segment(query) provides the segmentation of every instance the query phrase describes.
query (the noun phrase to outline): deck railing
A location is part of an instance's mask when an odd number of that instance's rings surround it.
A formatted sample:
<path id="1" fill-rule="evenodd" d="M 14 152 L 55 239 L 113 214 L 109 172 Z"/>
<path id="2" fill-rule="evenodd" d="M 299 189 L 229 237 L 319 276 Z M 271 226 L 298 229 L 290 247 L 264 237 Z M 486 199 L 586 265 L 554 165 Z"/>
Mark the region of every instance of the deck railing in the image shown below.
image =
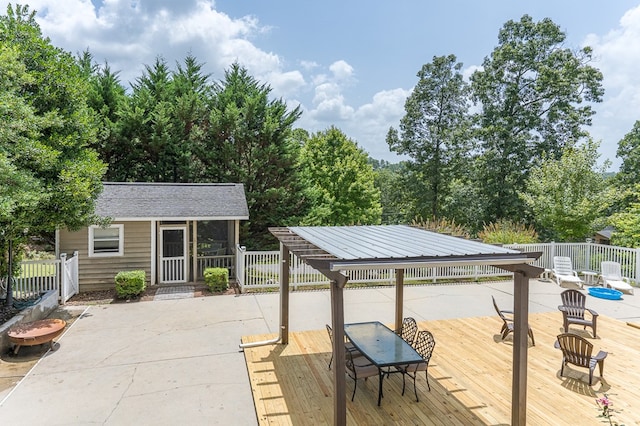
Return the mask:
<path id="1" fill-rule="evenodd" d="M 573 268 L 578 272 L 586 271 L 599 273 L 600 269 L 600 265 L 602 261 L 612 261 L 621 263 L 622 275 L 637 283 L 640 282 L 640 272 L 639 261 L 640 263 L 639 249 L 589 243 L 556 243 L 555 242 L 542 244 L 519 244 L 505 245 L 505 247 L 530 252 L 542 252 L 542 256 L 533 265 L 550 270 L 553 268 L 553 256 L 563 256 L 571 258 Z"/>
<path id="2" fill-rule="evenodd" d="M 504 247 L 527 252 L 543 252 L 533 264 L 547 270 L 553 269 L 553 256 L 566 256 L 571 258 L 575 270 L 579 272 L 587 271 L 596 273 L 600 271 L 600 262 L 608 260 L 620 262 L 624 276 L 635 282 L 640 282 L 640 273 L 638 249 L 587 243 L 553 243 L 511 244 Z M 241 291 L 252 289 L 279 288 L 280 275 L 280 251 L 247 251 L 245 247 L 238 246 L 236 252 L 236 280 Z M 415 268 L 405 269 L 404 282 L 419 281 L 436 282 L 444 280 L 479 280 L 483 278 L 511 277 L 513 273 L 491 266 L 457 266 L 449 267 Z M 325 276 L 291 254 L 290 263 L 290 286 L 295 289 L 306 286 L 328 285 L 329 281 Z M 373 270 L 351 271 L 349 275 L 349 283 L 393 284 L 395 280 L 395 269 Z"/>

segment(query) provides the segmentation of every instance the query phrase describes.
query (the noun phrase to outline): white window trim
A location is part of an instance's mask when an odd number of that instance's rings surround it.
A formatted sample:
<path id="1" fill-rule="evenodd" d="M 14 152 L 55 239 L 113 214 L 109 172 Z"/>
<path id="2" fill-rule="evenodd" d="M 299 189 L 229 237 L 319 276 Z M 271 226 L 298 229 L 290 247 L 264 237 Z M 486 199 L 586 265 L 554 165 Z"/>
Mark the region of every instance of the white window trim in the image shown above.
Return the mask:
<path id="1" fill-rule="evenodd" d="M 118 252 L 94 253 L 94 229 L 101 228 L 100 226 L 94 225 L 90 226 L 88 230 L 88 257 L 116 257 L 124 255 L 124 224 L 116 224 L 107 226 L 107 228 L 112 229 L 118 229 L 119 244 L 118 248 Z"/>

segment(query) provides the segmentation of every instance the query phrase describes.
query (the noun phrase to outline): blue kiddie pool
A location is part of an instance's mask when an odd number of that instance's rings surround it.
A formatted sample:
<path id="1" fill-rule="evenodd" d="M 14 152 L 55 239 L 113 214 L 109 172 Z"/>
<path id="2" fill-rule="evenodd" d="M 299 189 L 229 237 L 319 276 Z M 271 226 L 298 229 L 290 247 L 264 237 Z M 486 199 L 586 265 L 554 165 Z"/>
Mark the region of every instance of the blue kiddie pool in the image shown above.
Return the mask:
<path id="1" fill-rule="evenodd" d="M 600 287 L 592 287 L 588 289 L 588 293 L 592 296 L 604 299 L 617 300 L 621 299 L 622 294 L 623 293 L 615 289 Z"/>

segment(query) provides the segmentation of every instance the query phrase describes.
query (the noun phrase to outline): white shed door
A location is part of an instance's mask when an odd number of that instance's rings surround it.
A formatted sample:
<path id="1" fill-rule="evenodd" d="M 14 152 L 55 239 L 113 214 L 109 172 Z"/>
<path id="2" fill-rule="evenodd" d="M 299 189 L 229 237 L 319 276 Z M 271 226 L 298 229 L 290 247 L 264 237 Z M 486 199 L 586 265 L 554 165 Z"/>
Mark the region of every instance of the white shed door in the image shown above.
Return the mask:
<path id="1" fill-rule="evenodd" d="M 161 249 L 160 260 L 160 283 L 183 283 L 187 281 L 187 226 L 176 226 L 174 227 L 162 227 L 160 235 L 160 245 Z"/>

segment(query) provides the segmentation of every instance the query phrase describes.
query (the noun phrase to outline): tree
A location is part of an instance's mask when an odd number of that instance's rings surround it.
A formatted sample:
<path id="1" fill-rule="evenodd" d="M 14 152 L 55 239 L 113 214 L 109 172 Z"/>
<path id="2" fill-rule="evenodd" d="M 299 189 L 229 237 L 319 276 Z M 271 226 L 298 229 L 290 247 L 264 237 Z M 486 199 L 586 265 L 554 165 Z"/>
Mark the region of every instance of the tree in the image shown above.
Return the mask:
<path id="1" fill-rule="evenodd" d="M 604 175 L 608 163 L 598 167 L 597 162 L 599 155 L 597 151 L 598 144 L 590 140 L 583 145 L 576 147 L 566 147 L 562 156 L 558 161 L 548 156 L 532 169 L 525 186 L 525 191 L 520 193 L 522 199 L 531 212 L 540 232 L 545 238 L 564 242 L 579 241 L 592 234 L 594 221 L 601 218 L 611 201 Z"/>
<path id="2" fill-rule="evenodd" d="M 302 221 L 303 225 L 332 225 L 379 224 L 381 219 L 380 192 L 374 185 L 374 172 L 366 153 L 337 128 L 332 127 L 325 131 L 316 133 L 307 140 L 300 153 L 300 169 L 301 177 L 308 192 L 311 203 L 310 211 Z"/>
<path id="3" fill-rule="evenodd" d="M 129 140 L 121 136 L 121 118 L 128 99 L 124 88 L 121 84 L 117 72 L 113 72 L 107 62 L 102 67 L 93 62 L 93 55 L 87 50 L 77 59 L 85 77 L 90 83 L 90 90 L 87 95 L 87 103 L 96 113 L 98 124 L 98 129 L 95 141 L 91 145 L 98 153 L 100 157 L 108 166 L 105 176 L 106 181 L 125 181 L 135 170 L 140 159 Z"/>
<path id="4" fill-rule="evenodd" d="M 575 52 L 563 46 L 567 36 L 548 18 L 536 23 L 527 14 L 518 22 L 508 21 L 499 32 L 499 43 L 490 56 L 485 58 L 482 69 L 473 73 L 471 80 L 473 99 L 480 105 L 479 132 L 481 153 L 476 184 L 489 202 L 482 220 L 488 223 L 503 218 L 512 219 L 517 222 L 522 213 L 522 201 L 517 195 L 523 189 L 532 165 L 545 153 L 551 159 L 559 159 L 566 147 L 570 147 L 587 135 L 582 126 L 591 125 L 591 117 L 594 113 L 588 102 L 600 102 L 603 92 L 601 84 L 602 74 L 596 69 L 588 65 L 592 57 L 592 48 L 585 47 Z"/>
<path id="5" fill-rule="evenodd" d="M 97 101 L 94 109 L 98 110 L 105 125 L 102 139 L 98 141 L 98 148 L 103 159 L 109 163 L 108 177 L 115 181 L 194 182 L 202 172 L 194 150 L 205 142 L 209 116 L 208 107 L 213 85 L 209 81 L 209 75 L 202 72 L 202 65 L 191 54 L 184 59 L 184 65 L 176 64 L 177 71 L 171 71 L 165 60 L 158 56 L 153 66 L 145 65 L 145 70 L 132 86 L 132 95 L 122 98 L 117 73 L 112 73 L 108 66 L 99 68 L 93 79 Z"/>
<path id="6" fill-rule="evenodd" d="M 640 190 L 640 183 L 633 185 L 632 189 L 634 201 L 630 202 L 628 206 L 622 211 L 614 214 L 609 217 L 609 222 L 614 228 L 611 238 L 611 243 L 620 246 L 634 248 L 640 247 L 640 201 L 638 201 Z"/>
<path id="7" fill-rule="evenodd" d="M 405 182 L 406 170 L 406 162 L 391 164 L 383 160 L 380 161 L 369 158 L 369 162 L 372 166 L 374 171 L 374 184 L 380 193 L 380 202 L 382 209 L 381 219 L 383 224 L 403 224 L 410 223 L 415 216 L 413 212 L 413 202 L 411 193 L 408 190 L 408 186 Z"/>
<path id="8" fill-rule="evenodd" d="M 242 225 L 241 238 L 250 246 L 260 249 L 276 247 L 278 241 L 268 233 L 268 226 L 284 226 L 297 223 L 299 217 L 306 213 L 305 200 L 301 192 L 302 188 L 295 166 L 300 147 L 299 132 L 293 132 L 293 125 L 301 114 L 299 106 L 290 111 L 282 99 L 269 100 L 270 87 L 260 83 L 238 64 L 234 64 L 225 73 L 225 78 L 215 85 L 208 107 L 209 126 L 199 145 L 194 148 L 200 171 L 199 181 L 236 182 L 244 184 L 251 219 Z"/>
<path id="9" fill-rule="evenodd" d="M 128 164 L 120 164 L 128 169 L 133 165 L 136 165 L 126 178 L 138 181 L 161 182 L 179 182 L 183 181 L 174 172 L 175 163 L 176 140 L 172 120 L 174 104 L 174 99 L 171 93 L 171 73 L 166 62 L 158 56 L 153 66 L 145 65 L 145 71 L 132 86 L 133 91 L 128 104 L 123 113 L 121 137 L 125 140 L 129 140 L 132 146 L 132 151 L 138 154 L 139 158 Z"/>
<path id="10" fill-rule="evenodd" d="M 618 144 L 617 157 L 621 158 L 622 162 L 618 173 L 615 179 L 623 186 L 630 187 L 640 182 L 640 119 L 634 123 L 632 130 L 623 137 Z"/>
<path id="11" fill-rule="evenodd" d="M 457 63 L 454 55 L 434 57 L 431 63 L 425 64 L 417 74 L 419 81 L 405 103 L 405 114 L 400 123 L 400 133 L 391 127 L 387 135 L 387 141 L 392 151 L 407 155 L 412 159 L 406 163 L 408 172 L 416 178 L 411 188 L 415 202 L 416 215 L 426 218 L 438 218 L 442 212 L 442 201 L 449 192 L 449 183 L 464 170 L 464 159 L 470 150 L 468 99 L 469 88 L 461 73 L 462 63 Z"/>
<path id="12" fill-rule="evenodd" d="M 88 86 L 80 68 L 71 55 L 52 46 L 48 39 L 44 39 L 34 18 L 26 6 L 7 7 L 7 15 L 0 17 L 0 201 L 2 209 L 0 216 L 0 244 L 2 248 L 4 273 L 8 276 L 8 294 L 5 304 L 12 304 L 11 279 L 13 272 L 13 247 L 20 256 L 20 244 L 26 236 L 53 231 L 59 227 L 74 229 L 87 225 L 93 220 L 94 202 L 101 189 L 101 179 L 104 173 L 104 164 L 99 161 L 95 152 L 86 147 L 95 137 L 95 124 L 92 112 L 87 106 L 86 97 Z"/>

